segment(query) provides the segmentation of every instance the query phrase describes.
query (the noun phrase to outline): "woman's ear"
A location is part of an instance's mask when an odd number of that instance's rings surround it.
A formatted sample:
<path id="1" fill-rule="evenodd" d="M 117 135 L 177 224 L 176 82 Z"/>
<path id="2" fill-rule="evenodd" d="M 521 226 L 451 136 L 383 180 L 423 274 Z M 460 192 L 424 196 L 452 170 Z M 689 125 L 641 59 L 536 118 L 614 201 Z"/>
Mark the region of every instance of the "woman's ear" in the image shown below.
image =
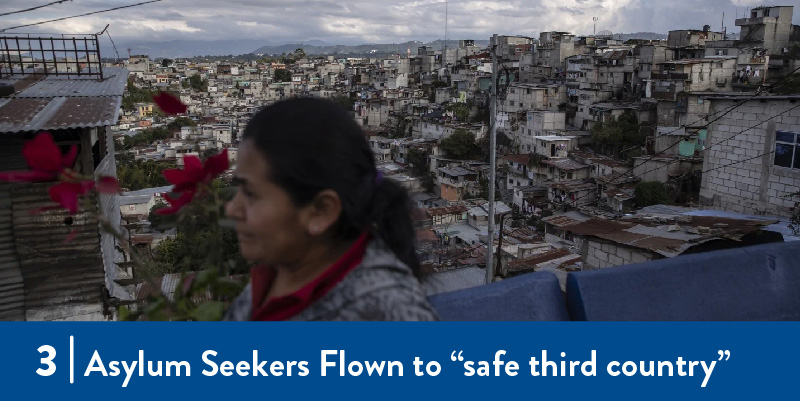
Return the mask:
<path id="1" fill-rule="evenodd" d="M 329 188 L 318 193 L 306 208 L 307 232 L 313 236 L 318 236 L 328 231 L 337 221 L 342 212 L 342 206 L 341 201 L 337 193 Z"/>

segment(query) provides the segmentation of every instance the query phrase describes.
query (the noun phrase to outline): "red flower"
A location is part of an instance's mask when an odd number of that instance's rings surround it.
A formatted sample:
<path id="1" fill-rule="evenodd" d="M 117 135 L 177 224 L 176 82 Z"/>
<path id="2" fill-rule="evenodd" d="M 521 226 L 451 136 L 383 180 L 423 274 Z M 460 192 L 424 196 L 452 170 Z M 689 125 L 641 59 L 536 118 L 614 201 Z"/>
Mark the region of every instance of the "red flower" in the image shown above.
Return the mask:
<path id="1" fill-rule="evenodd" d="M 216 177 L 224 172 L 229 166 L 227 149 L 219 154 L 208 158 L 204 164 L 195 156 L 188 156 L 184 157 L 184 169 L 169 169 L 162 172 L 168 182 L 174 185 L 173 192 L 196 191 L 198 184 L 204 183 L 208 184 Z"/>
<path id="2" fill-rule="evenodd" d="M 184 104 L 177 98 L 173 95 L 169 93 L 160 91 L 157 95 L 153 96 L 153 100 L 164 113 L 172 115 L 182 114 L 187 112 L 187 106 Z"/>
<path id="3" fill-rule="evenodd" d="M 120 192 L 120 188 L 118 180 L 116 178 L 108 176 L 102 176 L 98 179 L 96 187 L 98 192 L 110 194 L 116 194 Z"/>
<path id="4" fill-rule="evenodd" d="M 61 182 L 49 188 L 49 195 L 51 200 L 59 204 L 73 214 L 77 213 L 78 209 L 78 201 L 79 197 L 89 192 L 95 187 L 95 183 L 92 181 L 83 181 L 81 182 Z"/>
<path id="5" fill-rule="evenodd" d="M 155 213 L 159 215 L 168 215 L 177 213 L 183 206 L 190 203 L 195 195 L 194 191 L 181 192 L 178 198 L 173 198 L 170 193 L 164 197 L 170 205 L 170 206 L 162 208 L 155 210 Z"/>
<path id="6" fill-rule="evenodd" d="M 168 182 L 174 185 L 173 192 L 180 194 L 177 199 L 173 199 L 169 196 L 166 197 L 171 206 L 163 209 L 159 209 L 158 214 L 172 214 L 177 212 L 183 206 L 191 201 L 196 193 L 204 190 L 198 186 L 201 184 L 209 184 L 215 178 L 227 170 L 229 166 L 227 148 L 217 155 L 207 158 L 205 163 L 201 163 L 200 159 L 194 156 L 188 156 L 184 157 L 184 169 L 169 169 L 162 172 Z"/>
<path id="7" fill-rule="evenodd" d="M 78 149 L 76 145 L 72 145 L 67 155 L 63 155 L 49 132 L 43 132 L 24 144 L 22 152 L 31 170 L 29 171 L 20 171 L 0 172 L 0 180 L 11 182 L 39 182 L 56 180 L 66 169 L 71 168 L 76 158 Z"/>

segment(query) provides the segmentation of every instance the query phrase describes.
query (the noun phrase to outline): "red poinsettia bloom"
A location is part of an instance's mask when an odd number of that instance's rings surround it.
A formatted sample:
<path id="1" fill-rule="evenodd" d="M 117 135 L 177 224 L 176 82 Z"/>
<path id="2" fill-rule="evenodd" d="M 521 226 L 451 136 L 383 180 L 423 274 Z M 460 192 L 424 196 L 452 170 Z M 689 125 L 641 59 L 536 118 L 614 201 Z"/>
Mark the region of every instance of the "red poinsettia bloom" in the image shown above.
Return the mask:
<path id="1" fill-rule="evenodd" d="M 0 172 L 0 180 L 11 182 L 44 182 L 57 180 L 66 169 L 71 168 L 76 158 L 78 149 L 76 145 L 72 145 L 70 149 L 66 155 L 62 155 L 61 150 L 55 142 L 51 134 L 47 132 L 43 132 L 24 144 L 22 152 L 31 170 L 29 171 L 20 171 Z"/>
<path id="2" fill-rule="evenodd" d="M 196 193 L 203 191 L 202 184 L 210 184 L 212 180 L 227 170 L 229 166 L 227 148 L 217 155 L 207 158 L 205 163 L 201 163 L 200 159 L 194 156 L 188 156 L 184 157 L 184 169 L 169 169 L 164 171 L 163 174 L 169 183 L 174 184 L 173 193 L 180 194 L 178 198 L 174 199 L 169 196 L 166 197 L 171 206 L 158 210 L 158 214 L 172 214 L 177 212 L 183 206 L 191 201 Z"/>
<path id="3" fill-rule="evenodd" d="M 96 185 L 97 191 L 101 193 L 112 194 L 116 194 L 121 191 L 118 180 L 116 178 L 108 176 L 101 176 L 98 180 Z"/>
<path id="4" fill-rule="evenodd" d="M 52 201 L 56 202 L 72 214 L 78 213 L 78 203 L 79 197 L 88 193 L 95 187 L 95 183 L 92 181 L 83 181 L 81 182 L 61 182 L 49 188 L 49 195 Z"/>
<path id="5" fill-rule="evenodd" d="M 182 114 L 187 112 L 187 106 L 184 104 L 177 98 L 173 95 L 169 93 L 160 91 L 157 95 L 153 96 L 154 101 L 163 112 L 167 114 L 172 115 Z"/>
<path id="6" fill-rule="evenodd" d="M 182 207 L 191 202 L 195 194 L 195 191 L 186 191 L 179 194 L 177 198 L 173 198 L 171 194 L 167 194 L 165 198 L 170 205 L 166 207 L 162 208 L 156 210 L 155 213 L 161 215 L 167 215 L 174 214 L 181 210 Z"/>

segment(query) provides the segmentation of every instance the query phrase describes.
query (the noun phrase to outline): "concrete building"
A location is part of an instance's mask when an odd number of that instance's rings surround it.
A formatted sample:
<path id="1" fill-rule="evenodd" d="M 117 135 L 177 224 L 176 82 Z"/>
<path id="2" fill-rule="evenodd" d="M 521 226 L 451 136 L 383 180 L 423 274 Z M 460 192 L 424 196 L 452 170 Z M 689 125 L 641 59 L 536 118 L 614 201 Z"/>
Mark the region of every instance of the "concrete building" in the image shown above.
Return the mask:
<path id="1" fill-rule="evenodd" d="M 790 216 L 795 200 L 789 196 L 800 191 L 800 110 L 798 103 L 800 96 L 772 96 L 756 98 L 739 107 L 709 126 L 706 149 L 704 153 L 704 170 L 700 195 L 701 204 L 717 209 L 755 215 L 764 214 L 779 216 Z M 716 112 L 734 106 L 738 100 L 713 97 L 711 111 Z"/>
<path id="2" fill-rule="evenodd" d="M 780 55 L 784 53 L 784 49 L 788 48 L 791 41 L 800 41 L 800 26 L 792 24 L 793 6 L 765 6 L 751 9 L 748 17 L 736 19 L 735 24 L 741 28 L 739 42 L 749 44 L 766 49 L 769 55 Z"/>

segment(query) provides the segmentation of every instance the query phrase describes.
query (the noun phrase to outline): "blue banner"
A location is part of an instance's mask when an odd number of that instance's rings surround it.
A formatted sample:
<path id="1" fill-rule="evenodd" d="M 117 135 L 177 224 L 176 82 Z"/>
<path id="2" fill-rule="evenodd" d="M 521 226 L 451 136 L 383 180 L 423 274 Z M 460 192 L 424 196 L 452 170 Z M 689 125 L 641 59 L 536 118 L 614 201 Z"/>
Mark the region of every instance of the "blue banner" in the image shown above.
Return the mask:
<path id="1" fill-rule="evenodd" d="M 84 399 L 88 396 L 119 400 L 145 397 L 191 399 L 230 399 L 239 397 L 316 399 L 344 397 L 350 399 L 497 399 L 509 397 L 571 399 L 608 396 L 617 399 L 717 399 L 722 397 L 761 399 L 768 396 L 797 393 L 794 385 L 798 372 L 800 322 L 665 323 L 526 322 L 504 323 L 50 323 L 21 322 L 0 324 L 6 346 L 0 364 L 4 399 Z"/>

